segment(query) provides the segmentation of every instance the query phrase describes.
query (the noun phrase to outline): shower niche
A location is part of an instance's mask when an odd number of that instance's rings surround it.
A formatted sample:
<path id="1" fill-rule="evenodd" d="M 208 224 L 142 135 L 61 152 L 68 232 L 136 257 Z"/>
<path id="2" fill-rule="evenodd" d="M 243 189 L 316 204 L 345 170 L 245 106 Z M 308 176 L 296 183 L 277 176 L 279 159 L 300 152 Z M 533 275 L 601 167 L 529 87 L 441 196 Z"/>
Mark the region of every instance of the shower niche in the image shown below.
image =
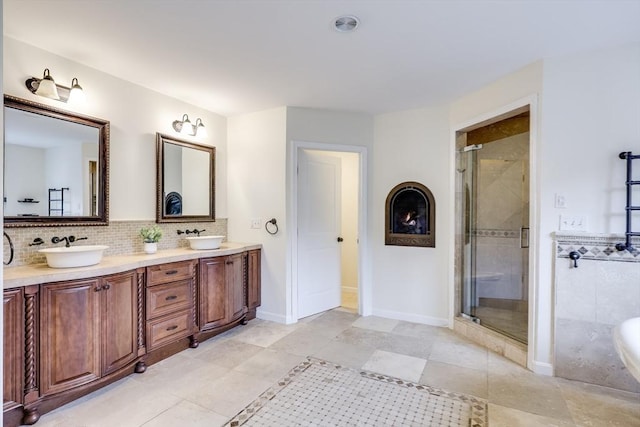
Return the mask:
<path id="1" fill-rule="evenodd" d="M 385 207 L 385 245 L 435 247 L 435 200 L 430 190 L 425 186 L 417 182 L 404 182 L 392 188 L 387 197 Z"/>

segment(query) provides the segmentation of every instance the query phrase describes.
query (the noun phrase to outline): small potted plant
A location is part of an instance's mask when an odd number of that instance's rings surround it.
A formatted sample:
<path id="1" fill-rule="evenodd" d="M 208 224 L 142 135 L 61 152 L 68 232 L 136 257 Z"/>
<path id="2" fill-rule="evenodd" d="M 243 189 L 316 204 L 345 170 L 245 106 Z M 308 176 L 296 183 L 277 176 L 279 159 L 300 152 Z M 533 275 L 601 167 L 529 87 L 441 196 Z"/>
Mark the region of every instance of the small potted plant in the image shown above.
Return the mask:
<path id="1" fill-rule="evenodd" d="M 162 230 L 156 225 L 149 227 L 144 227 L 140 230 L 140 234 L 143 239 L 144 245 L 144 252 L 148 254 L 152 254 L 157 252 L 157 243 L 162 236 Z"/>

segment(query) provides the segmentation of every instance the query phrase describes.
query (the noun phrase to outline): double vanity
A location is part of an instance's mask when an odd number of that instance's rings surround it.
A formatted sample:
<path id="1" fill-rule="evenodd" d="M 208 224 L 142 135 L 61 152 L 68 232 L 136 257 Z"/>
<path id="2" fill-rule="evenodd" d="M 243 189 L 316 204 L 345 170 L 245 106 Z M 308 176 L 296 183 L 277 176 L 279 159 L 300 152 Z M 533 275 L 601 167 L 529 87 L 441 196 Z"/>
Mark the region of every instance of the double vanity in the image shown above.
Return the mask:
<path id="1" fill-rule="evenodd" d="M 45 263 L 4 268 L 4 426 L 35 423 L 42 414 L 128 375 L 144 373 L 147 366 L 188 348 L 197 348 L 200 342 L 254 318 L 260 302 L 260 276 L 261 246 L 225 243 L 217 250 L 167 249 L 151 255 L 143 254 L 107 256 L 97 265 L 75 268 L 50 268 Z"/>

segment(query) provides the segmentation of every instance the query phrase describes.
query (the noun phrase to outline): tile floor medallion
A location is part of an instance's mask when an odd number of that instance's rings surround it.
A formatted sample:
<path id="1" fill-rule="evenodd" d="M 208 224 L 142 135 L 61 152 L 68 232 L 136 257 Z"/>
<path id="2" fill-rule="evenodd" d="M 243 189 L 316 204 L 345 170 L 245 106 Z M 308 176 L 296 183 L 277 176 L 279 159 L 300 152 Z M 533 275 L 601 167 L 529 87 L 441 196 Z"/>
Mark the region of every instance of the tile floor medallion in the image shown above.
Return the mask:
<path id="1" fill-rule="evenodd" d="M 377 426 L 384 425 L 421 426 L 487 427 L 487 401 L 473 396 L 451 392 L 363 370 L 357 370 L 314 358 L 309 358 L 289 371 L 287 375 L 266 391 L 229 421 L 224 427 L 249 426 L 273 427 L 294 426 Z"/>

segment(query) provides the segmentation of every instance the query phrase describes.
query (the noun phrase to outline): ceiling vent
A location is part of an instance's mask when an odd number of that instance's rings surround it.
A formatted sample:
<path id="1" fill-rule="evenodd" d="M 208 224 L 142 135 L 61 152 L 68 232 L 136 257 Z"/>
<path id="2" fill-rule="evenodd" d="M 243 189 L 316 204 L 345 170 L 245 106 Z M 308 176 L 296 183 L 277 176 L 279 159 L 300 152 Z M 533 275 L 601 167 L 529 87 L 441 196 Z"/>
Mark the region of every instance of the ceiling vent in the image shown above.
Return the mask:
<path id="1" fill-rule="evenodd" d="M 337 32 L 352 32 L 356 30 L 360 23 L 359 19 L 355 16 L 351 15 L 345 15 L 337 17 L 334 21 L 334 26 Z"/>

